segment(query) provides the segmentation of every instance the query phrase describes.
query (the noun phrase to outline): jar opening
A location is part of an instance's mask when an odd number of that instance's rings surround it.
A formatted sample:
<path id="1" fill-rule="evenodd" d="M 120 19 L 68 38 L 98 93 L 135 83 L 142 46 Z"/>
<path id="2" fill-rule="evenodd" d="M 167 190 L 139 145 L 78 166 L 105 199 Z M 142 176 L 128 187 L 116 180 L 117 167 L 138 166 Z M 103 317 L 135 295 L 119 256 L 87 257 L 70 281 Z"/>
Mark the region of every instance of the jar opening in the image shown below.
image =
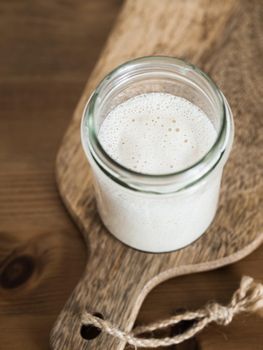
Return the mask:
<path id="1" fill-rule="evenodd" d="M 231 124 L 228 110 L 223 95 L 211 79 L 204 73 L 196 67 L 181 60 L 171 57 L 151 56 L 136 59 L 125 63 L 108 74 L 97 87 L 87 104 L 84 111 L 81 128 L 82 143 L 87 156 L 92 158 L 106 174 L 124 186 L 133 189 L 159 193 L 179 190 L 194 183 L 211 171 L 220 160 L 228 144 L 229 138 L 229 131 L 227 127 Z M 179 171 L 162 174 L 153 174 L 138 172 L 124 166 L 111 158 L 102 146 L 98 138 L 98 132 L 104 120 L 111 110 L 132 97 L 151 92 L 163 92 L 185 98 L 205 112 L 216 130 L 216 137 L 214 142 L 204 155 L 194 163 Z"/>

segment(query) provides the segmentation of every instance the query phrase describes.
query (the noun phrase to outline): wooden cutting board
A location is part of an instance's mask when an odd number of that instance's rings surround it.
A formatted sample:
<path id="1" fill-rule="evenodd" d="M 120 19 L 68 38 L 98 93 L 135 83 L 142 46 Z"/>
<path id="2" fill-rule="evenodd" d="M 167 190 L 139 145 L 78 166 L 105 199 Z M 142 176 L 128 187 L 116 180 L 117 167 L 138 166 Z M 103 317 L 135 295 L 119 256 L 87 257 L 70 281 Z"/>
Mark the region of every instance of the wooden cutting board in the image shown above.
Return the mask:
<path id="1" fill-rule="evenodd" d="M 99 61 L 95 68 L 76 109 L 72 121 L 61 145 L 56 164 L 58 186 L 65 205 L 81 230 L 86 243 L 89 257 L 84 275 L 60 315 L 51 335 L 51 344 L 54 349 L 74 349 L 119 350 L 125 347 L 124 343 L 108 335 L 102 334 L 92 340 L 84 340 L 81 334 L 81 315 L 84 310 L 101 314 L 124 330 L 132 329 L 137 314 L 146 295 L 154 286 L 171 277 L 212 269 L 235 262 L 253 251 L 263 240 L 262 226 L 263 222 L 262 207 L 263 198 L 262 179 L 263 160 L 262 149 L 262 129 L 260 130 L 262 107 L 262 9 L 260 0 L 248 1 L 228 0 L 224 1 L 194 0 L 127 0 L 124 5 Z M 216 218 L 211 227 L 199 240 L 184 249 L 172 253 L 158 254 L 148 254 L 131 249 L 116 240 L 102 225 L 96 210 L 92 187 L 90 169 L 80 143 L 80 120 L 84 106 L 92 91 L 101 79 L 112 69 L 123 62 L 136 57 L 154 54 L 175 56 L 186 59 L 202 68 L 217 82 L 229 101 L 234 115 L 236 130 L 234 147 L 224 173 L 220 202 Z"/>

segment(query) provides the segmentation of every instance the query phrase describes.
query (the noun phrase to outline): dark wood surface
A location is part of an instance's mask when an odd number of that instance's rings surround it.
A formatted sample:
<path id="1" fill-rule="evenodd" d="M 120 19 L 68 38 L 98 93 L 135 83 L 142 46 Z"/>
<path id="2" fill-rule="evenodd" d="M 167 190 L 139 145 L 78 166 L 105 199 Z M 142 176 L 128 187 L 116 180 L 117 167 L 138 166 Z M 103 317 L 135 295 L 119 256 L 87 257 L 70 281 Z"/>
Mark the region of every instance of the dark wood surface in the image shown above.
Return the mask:
<path id="1" fill-rule="evenodd" d="M 85 248 L 80 235 L 68 216 L 59 198 L 54 179 L 54 161 L 62 137 L 82 90 L 107 36 L 120 6 L 120 0 L 80 1 L 2 1 L 0 5 L 1 14 L 0 59 L 0 244 L 0 314 L 1 336 L 0 349 L 48 349 L 50 329 L 69 295 L 83 272 L 86 259 Z M 152 292 L 142 306 L 138 322 L 146 322 L 170 315 L 178 308 L 195 308 L 214 298 L 225 303 L 237 286 L 240 278 L 245 273 L 262 280 L 263 247 L 239 263 L 217 271 L 176 278 L 161 285 Z M 238 317 L 228 328 L 211 326 L 194 340 L 175 348 L 180 349 L 230 350 L 239 349 L 263 350 L 263 321 L 255 316 Z"/>

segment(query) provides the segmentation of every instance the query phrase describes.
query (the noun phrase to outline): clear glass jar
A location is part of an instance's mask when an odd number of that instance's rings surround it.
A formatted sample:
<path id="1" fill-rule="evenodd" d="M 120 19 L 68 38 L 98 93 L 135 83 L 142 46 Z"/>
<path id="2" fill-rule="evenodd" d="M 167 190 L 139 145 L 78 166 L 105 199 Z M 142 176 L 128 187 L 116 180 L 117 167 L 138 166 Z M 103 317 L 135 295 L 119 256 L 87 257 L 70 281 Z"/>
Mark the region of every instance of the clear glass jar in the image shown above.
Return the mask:
<path id="1" fill-rule="evenodd" d="M 139 58 L 128 62 L 118 67 L 106 76 L 96 89 L 90 98 L 85 108 L 81 126 L 81 135 L 83 148 L 91 166 L 93 174 L 96 199 L 99 212 L 103 222 L 110 232 L 122 242 L 134 248 L 149 252 L 168 252 L 184 247 L 194 241 L 202 235 L 211 223 L 216 213 L 223 167 L 229 155 L 233 140 L 234 131 L 232 114 L 228 104 L 222 93 L 206 74 L 194 66 L 175 58 L 169 57 L 154 56 Z M 203 110 L 212 122 L 217 134 L 215 142 L 202 159 L 191 166 L 178 172 L 173 172 L 162 175 L 153 175 L 138 173 L 127 168 L 113 160 L 104 150 L 97 137 L 101 125 L 108 114 L 115 106 L 134 96 L 150 92 L 165 92 L 188 99 Z"/>

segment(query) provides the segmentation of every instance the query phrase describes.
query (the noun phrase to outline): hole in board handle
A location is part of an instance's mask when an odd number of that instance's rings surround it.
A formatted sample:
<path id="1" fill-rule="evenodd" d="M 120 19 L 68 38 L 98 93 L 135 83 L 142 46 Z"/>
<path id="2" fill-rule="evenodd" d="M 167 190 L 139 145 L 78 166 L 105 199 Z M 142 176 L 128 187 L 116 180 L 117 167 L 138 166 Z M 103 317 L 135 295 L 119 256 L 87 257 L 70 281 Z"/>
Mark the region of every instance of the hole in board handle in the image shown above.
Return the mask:
<path id="1" fill-rule="evenodd" d="M 80 333 L 81 337 L 86 340 L 91 340 L 96 338 L 100 335 L 101 331 L 100 329 L 96 327 L 91 324 L 84 324 L 81 326 Z M 98 313 L 94 313 L 93 315 L 102 319 L 104 319 L 102 315 L 103 314 Z"/>

